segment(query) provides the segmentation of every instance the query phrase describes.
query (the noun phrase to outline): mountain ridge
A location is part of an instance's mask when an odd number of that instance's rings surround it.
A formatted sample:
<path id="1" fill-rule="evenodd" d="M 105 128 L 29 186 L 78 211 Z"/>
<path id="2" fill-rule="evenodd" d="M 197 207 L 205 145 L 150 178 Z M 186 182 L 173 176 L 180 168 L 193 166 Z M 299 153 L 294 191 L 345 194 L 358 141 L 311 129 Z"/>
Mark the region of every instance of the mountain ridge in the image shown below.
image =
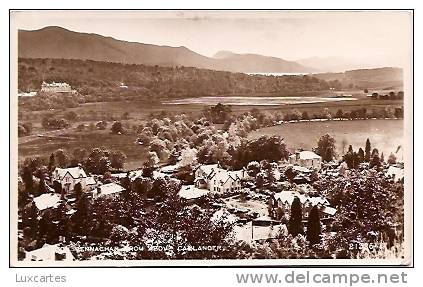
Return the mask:
<path id="1" fill-rule="evenodd" d="M 174 47 L 119 40 L 112 37 L 91 33 L 76 32 L 57 26 L 50 26 L 35 30 L 18 30 L 18 54 L 20 58 L 56 58 L 89 60 L 133 64 L 138 64 L 166 66 L 182 66 L 234 72 L 252 73 L 271 72 L 287 73 L 296 72 L 312 72 L 316 70 L 297 63 L 274 57 L 269 57 L 256 54 L 238 54 L 231 52 L 232 56 L 223 58 L 207 57 L 197 53 L 184 46 Z"/>

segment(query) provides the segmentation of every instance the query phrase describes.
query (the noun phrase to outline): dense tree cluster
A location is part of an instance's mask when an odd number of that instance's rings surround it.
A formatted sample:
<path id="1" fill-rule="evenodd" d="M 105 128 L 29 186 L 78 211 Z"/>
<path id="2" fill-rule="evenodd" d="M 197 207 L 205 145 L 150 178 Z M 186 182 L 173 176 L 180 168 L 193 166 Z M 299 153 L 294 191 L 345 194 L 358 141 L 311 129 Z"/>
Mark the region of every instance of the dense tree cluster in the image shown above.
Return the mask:
<path id="1" fill-rule="evenodd" d="M 389 100 L 402 100 L 404 97 L 404 92 L 402 91 L 398 91 L 397 93 L 393 91 L 392 91 L 387 94 L 380 93 L 376 92 L 373 92 L 371 96 L 372 99 Z"/>
<path id="2" fill-rule="evenodd" d="M 331 112 L 327 107 L 320 112 L 310 114 L 306 111 L 301 112 L 297 109 L 294 109 L 284 114 L 283 119 L 285 121 L 292 121 L 320 119 L 340 119 L 344 120 L 367 119 L 374 118 L 378 119 L 393 118 L 403 118 L 403 107 L 387 106 L 388 107 L 374 108 L 371 111 L 366 108 L 355 108 L 348 110 L 339 109 L 335 112 Z"/>
<path id="3" fill-rule="evenodd" d="M 47 130 L 54 130 L 66 128 L 70 126 L 69 122 L 66 119 L 62 118 L 56 118 L 49 115 L 46 115 L 42 120 L 42 127 Z"/>
<path id="4" fill-rule="evenodd" d="M 217 104 L 217 105 L 206 108 L 203 112 L 205 118 L 213 123 L 218 124 L 222 124 L 229 119 L 231 113 L 231 109 L 230 106 L 224 105 L 220 103 Z"/>
<path id="5" fill-rule="evenodd" d="M 22 178 L 26 186 L 30 186 L 30 191 L 34 183 L 33 175 L 38 175 L 42 170 L 46 175 L 51 174 L 56 167 L 61 168 L 73 167 L 81 164 L 87 172 L 99 175 L 103 175 L 112 170 L 122 170 L 126 159 L 126 155 L 120 151 L 95 148 L 89 152 L 83 148 L 75 148 L 71 154 L 61 148 L 52 153 L 48 159 L 39 157 L 30 158 L 26 158 L 21 167 Z"/>
<path id="6" fill-rule="evenodd" d="M 349 243 L 354 242 L 362 242 L 360 243 L 383 241 L 388 242 L 392 246 L 395 240 L 401 241 L 403 237 L 404 215 L 403 203 L 404 197 L 404 186 L 402 182 L 396 182 L 386 177 L 383 173 L 372 170 L 368 170 L 364 175 L 358 171 L 353 171 L 347 177 L 331 178 L 326 178 L 315 185 L 317 189 L 328 197 L 332 205 L 338 210 L 331 228 L 333 232 L 337 232 L 338 244 L 338 248 L 344 249 L 346 253 L 351 253 Z"/>
<path id="7" fill-rule="evenodd" d="M 72 108 L 76 107 L 80 104 L 86 103 L 84 96 L 78 93 L 63 94 L 61 93 L 48 93 L 38 92 L 36 96 L 26 97 L 19 97 L 18 103 L 19 105 L 19 109 L 25 109 L 37 111 L 40 110 L 47 110 L 68 108 Z M 41 85 L 42 81 L 41 82 L 37 85 Z M 39 89 L 36 90 L 39 91 Z"/>
<path id="8" fill-rule="evenodd" d="M 336 148 L 335 145 L 335 139 L 331 136 L 328 134 L 324 134 L 318 141 L 317 147 L 316 149 L 316 153 L 321 156 L 323 161 L 327 161 L 328 162 L 333 160 L 336 154 L 335 153 Z"/>
<path id="9" fill-rule="evenodd" d="M 365 151 L 360 147 L 358 151 L 354 151 L 352 146 L 350 145 L 347 152 L 343 157 L 343 159 L 347 165 L 348 169 L 357 169 L 361 163 L 367 162 L 371 168 L 375 167 L 380 168 L 384 161 L 384 155 L 379 153 L 378 149 L 376 148 L 371 149 L 371 144 L 369 139 L 367 139 L 365 145 Z M 388 159 L 388 163 L 392 164 L 396 162 L 396 157 L 392 152 Z"/>
<path id="10" fill-rule="evenodd" d="M 123 134 L 125 132 L 121 122 L 120 121 L 116 121 L 112 124 L 111 131 L 114 134 Z"/>
<path id="11" fill-rule="evenodd" d="M 28 122 L 25 123 L 19 124 L 18 125 L 18 137 L 25 136 L 27 136 L 31 134 L 32 132 L 32 123 Z"/>
<path id="12" fill-rule="evenodd" d="M 168 67 L 150 66 L 63 59 L 19 59 L 18 67 L 19 71 L 18 86 L 20 91 L 39 91 L 43 80 L 47 82 L 56 81 L 62 81 L 68 83 L 80 93 L 67 97 L 49 95 L 28 97 L 22 101 L 22 105 L 34 110 L 63 107 L 72 107 L 83 101 L 88 102 L 134 100 L 134 99 L 147 101 L 171 98 L 247 94 L 245 95 L 269 93 L 279 95 L 294 95 L 298 93 L 306 94 L 310 91 L 328 90 L 330 85 L 325 81 L 309 76 L 290 76 L 276 77 L 244 74 L 185 67 Z M 127 85 L 128 89 L 121 89 L 119 84 L 123 81 Z"/>
<path id="13" fill-rule="evenodd" d="M 173 164 L 180 162 L 186 167 L 190 161 L 193 166 L 197 163 L 205 164 L 218 163 L 226 167 L 238 169 L 244 167 L 251 161 L 277 161 L 287 158 L 289 153 L 281 137 L 264 137 L 257 139 L 247 140 L 247 135 L 252 131 L 265 126 L 272 126 L 283 118 L 277 114 L 265 113 L 255 109 L 237 116 L 231 115 L 230 111 L 226 106 L 219 104 L 209 109 L 204 113 L 223 113 L 225 120 L 222 130 L 217 129 L 205 116 L 195 121 L 184 114 L 171 117 L 166 117 L 159 119 L 155 118 L 143 124 L 138 126 L 138 143 L 148 147 L 150 152 L 155 153 L 161 162 L 167 162 Z"/>
<path id="14" fill-rule="evenodd" d="M 233 151 L 232 160 L 232 165 L 236 167 L 241 168 L 248 165 L 249 162 L 254 161 L 259 161 L 266 160 L 270 162 L 277 162 L 281 160 L 288 159 L 289 152 L 284 141 L 282 137 L 276 136 L 262 136 L 257 139 L 247 140 L 243 140 L 240 145 L 237 149 Z"/>

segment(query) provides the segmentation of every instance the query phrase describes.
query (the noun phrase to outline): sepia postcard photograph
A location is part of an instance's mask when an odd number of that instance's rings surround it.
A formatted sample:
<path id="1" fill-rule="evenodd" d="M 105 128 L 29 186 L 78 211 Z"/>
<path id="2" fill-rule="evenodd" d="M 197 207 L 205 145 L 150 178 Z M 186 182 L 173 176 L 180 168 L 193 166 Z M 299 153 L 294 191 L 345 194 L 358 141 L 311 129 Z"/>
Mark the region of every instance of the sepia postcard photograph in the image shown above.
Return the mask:
<path id="1" fill-rule="evenodd" d="M 413 266 L 413 10 L 10 10 L 10 267 L 189 266 Z"/>

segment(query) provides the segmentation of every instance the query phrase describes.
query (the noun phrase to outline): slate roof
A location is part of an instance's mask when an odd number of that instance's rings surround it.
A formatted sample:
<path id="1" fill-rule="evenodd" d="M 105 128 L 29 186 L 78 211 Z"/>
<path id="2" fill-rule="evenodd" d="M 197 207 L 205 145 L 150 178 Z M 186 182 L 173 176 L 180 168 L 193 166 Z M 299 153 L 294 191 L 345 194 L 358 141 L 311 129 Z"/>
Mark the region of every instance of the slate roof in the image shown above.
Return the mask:
<path id="1" fill-rule="evenodd" d="M 321 156 L 320 156 L 315 153 L 311 151 L 303 151 L 299 152 L 299 157 L 301 160 L 316 159 L 321 159 Z M 290 156 L 296 158 L 296 154 L 294 154 Z"/>
<path id="2" fill-rule="evenodd" d="M 97 196 L 109 195 L 112 194 L 119 193 L 125 190 L 123 187 L 118 184 L 114 183 L 107 183 L 109 184 L 104 184 L 99 186 L 100 190 L 100 192 Z M 95 193 L 98 191 L 94 190 L 93 189 L 93 193 Z"/>
<path id="3" fill-rule="evenodd" d="M 60 199 L 60 195 L 52 193 L 45 193 L 47 194 L 43 194 L 33 199 L 34 202 L 36 206 L 40 211 L 50 208 L 56 208 L 59 206 L 61 198 Z"/>
<path id="4" fill-rule="evenodd" d="M 83 168 L 78 166 L 79 167 L 63 168 L 56 168 L 53 173 L 53 176 L 56 180 L 58 177 L 61 181 L 68 172 L 74 179 L 77 179 L 83 177 L 83 178 L 87 177 L 87 176 Z"/>

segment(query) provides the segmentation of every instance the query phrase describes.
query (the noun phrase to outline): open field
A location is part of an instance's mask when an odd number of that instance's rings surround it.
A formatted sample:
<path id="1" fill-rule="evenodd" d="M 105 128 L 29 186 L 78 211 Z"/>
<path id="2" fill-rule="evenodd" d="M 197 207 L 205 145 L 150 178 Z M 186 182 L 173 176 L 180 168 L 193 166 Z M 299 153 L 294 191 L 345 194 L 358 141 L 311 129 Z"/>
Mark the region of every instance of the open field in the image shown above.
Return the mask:
<path id="1" fill-rule="evenodd" d="M 404 144 L 403 125 L 403 120 L 388 120 L 378 119 L 376 120 L 331 121 L 319 122 L 307 122 L 289 123 L 271 127 L 263 128 L 250 133 L 249 138 L 256 138 L 265 135 L 278 135 L 284 138 L 289 149 L 295 149 L 302 148 L 306 150 L 310 150 L 317 146 L 317 142 L 321 135 L 328 133 L 336 139 L 337 154 L 343 154 L 343 143 L 345 143 L 344 152 L 348 150 L 348 145 L 352 145 L 355 150 L 361 147 L 364 149 L 366 140 L 369 137 L 372 148 L 377 148 L 381 154 L 382 151 L 386 158 L 391 152 L 395 152 L 398 146 Z M 397 155 L 397 159 L 402 159 L 402 148 Z"/>
<path id="2" fill-rule="evenodd" d="M 59 117 L 70 111 L 75 112 L 80 118 L 95 118 L 95 120 L 109 120 L 113 119 L 120 120 L 125 112 L 129 113 L 130 117 L 135 120 L 143 120 L 149 117 L 150 114 L 157 114 L 163 111 L 173 114 L 177 114 L 184 113 L 196 115 L 200 114 L 203 109 L 209 105 L 207 103 L 201 104 L 191 103 L 185 99 L 183 104 L 166 104 L 158 102 L 136 101 L 104 102 L 88 103 L 79 105 L 78 107 L 59 110 L 34 111 L 20 110 L 20 120 L 24 121 L 29 120 L 34 123 L 41 122 L 42 117 L 46 114 L 53 114 Z M 236 114 L 247 112 L 254 108 L 261 110 L 285 112 L 297 108 L 310 114 L 322 111 L 325 107 L 334 112 L 341 108 L 347 110 L 365 107 L 368 109 L 390 106 L 399 106 L 403 105 L 403 100 L 375 100 L 364 97 L 356 97 L 357 100 L 344 100 L 341 97 L 339 101 L 324 102 L 294 103 L 289 103 L 281 105 L 235 105 L 231 106 L 232 111 Z M 250 97 L 242 97 L 247 100 Z"/>
<path id="3" fill-rule="evenodd" d="M 96 147 L 103 147 L 112 150 L 118 150 L 123 152 L 126 154 L 127 158 L 124 168 L 128 170 L 140 167 L 145 159 L 146 152 L 146 148 L 135 143 L 137 137 L 133 135 L 120 135 L 110 134 L 108 129 L 104 131 L 74 132 L 70 132 L 61 134 L 62 139 L 59 137 L 55 137 L 51 139 L 39 137 L 31 141 L 20 144 L 18 148 L 19 159 L 20 163 L 26 157 L 36 156 L 47 157 L 53 152 L 59 149 L 63 149 L 71 155 L 74 149 L 79 148 L 84 148 L 89 152 Z"/>
<path id="4" fill-rule="evenodd" d="M 123 123 L 132 125 L 141 123 L 149 118 L 151 114 L 157 115 L 164 111 L 170 114 L 189 114 L 198 117 L 207 105 L 188 103 L 182 105 L 174 104 L 163 104 L 158 102 L 132 101 L 121 101 L 119 102 L 101 102 L 81 104 L 77 107 L 60 110 L 31 111 L 25 110 L 19 110 L 19 122 L 31 122 L 33 126 L 32 134 L 46 133 L 41 124 L 42 118 L 47 115 L 62 118 L 69 112 L 75 112 L 78 117 L 76 121 L 71 122 L 72 127 L 76 127 L 79 123 L 88 125 L 92 122 L 96 123 L 97 121 L 104 120 L 110 123 L 116 120 L 121 120 Z M 348 101 L 321 102 L 294 104 L 276 105 L 261 105 L 257 106 L 247 105 L 235 105 L 230 107 L 234 115 L 240 114 L 250 111 L 254 108 L 264 111 L 285 113 L 290 112 L 294 109 L 307 112 L 310 116 L 314 114 L 321 114 L 323 110 L 327 108 L 332 114 L 336 113 L 339 108 L 345 112 L 364 107 L 369 111 L 373 109 L 379 109 L 387 107 L 399 107 L 403 105 L 403 100 L 379 100 L 369 99 L 364 96 L 355 96 L 358 100 Z M 129 113 L 129 119 L 122 120 L 124 113 Z"/>

